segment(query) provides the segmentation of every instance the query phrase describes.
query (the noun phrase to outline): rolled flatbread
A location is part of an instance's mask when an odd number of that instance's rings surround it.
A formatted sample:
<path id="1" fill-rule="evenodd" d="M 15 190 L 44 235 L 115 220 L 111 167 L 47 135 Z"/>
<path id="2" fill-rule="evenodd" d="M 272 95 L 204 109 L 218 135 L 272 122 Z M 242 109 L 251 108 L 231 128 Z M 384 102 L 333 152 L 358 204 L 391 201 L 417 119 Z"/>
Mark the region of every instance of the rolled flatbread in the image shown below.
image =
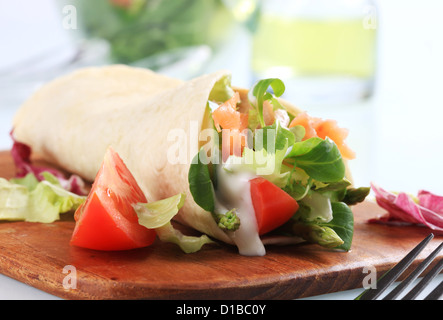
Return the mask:
<path id="1" fill-rule="evenodd" d="M 45 85 L 22 105 L 13 120 L 13 131 L 14 139 L 31 147 L 34 152 L 40 155 L 47 161 L 93 182 L 109 145 L 119 154 L 139 184 L 149 202 L 163 199 L 181 192 L 187 192 L 186 202 L 178 216 L 179 220 L 200 231 L 225 242 L 232 243 L 229 237 L 217 227 L 210 213 L 206 212 L 195 203 L 189 190 L 187 177 L 190 163 L 168 163 L 168 134 L 172 145 L 171 133 L 185 132 L 189 138 L 184 141 L 189 146 L 181 150 L 194 150 L 197 154 L 199 145 L 198 134 L 202 127 L 208 97 L 215 83 L 224 77 L 229 77 L 229 72 L 222 71 L 200 77 L 189 82 L 185 82 L 160 75 L 148 70 L 118 65 L 102 67 L 82 69 Z M 190 137 L 192 125 L 196 131 L 197 137 Z M 188 159 L 196 154 L 189 153 Z"/>
<path id="2" fill-rule="evenodd" d="M 185 82 L 160 75 L 148 70 L 119 65 L 82 69 L 45 85 L 26 101 L 18 111 L 13 121 L 13 135 L 16 140 L 29 146 L 47 161 L 93 182 L 107 149 L 110 145 L 118 153 L 134 176 L 149 202 L 163 199 L 183 192 L 187 194 L 186 201 L 176 218 L 181 222 L 203 233 L 227 243 L 233 243 L 230 237 L 218 227 L 211 214 L 195 203 L 189 189 L 188 176 L 191 160 L 198 151 L 202 143 L 199 139 L 199 133 L 209 125 L 206 120 L 207 103 L 214 86 L 221 81 L 230 82 L 231 73 L 223 70 Z M 170 156 L 174 151 L 171 146 L 180 142 L 187 152 L 183 157 L 188 161 L 170 161 Z M 286 101 L 280 100 L 290 114 L 295 115 L 302 111 Z M 242 100 L 247 101 L 247 89 L 233 88 L 239 93 Z"/>

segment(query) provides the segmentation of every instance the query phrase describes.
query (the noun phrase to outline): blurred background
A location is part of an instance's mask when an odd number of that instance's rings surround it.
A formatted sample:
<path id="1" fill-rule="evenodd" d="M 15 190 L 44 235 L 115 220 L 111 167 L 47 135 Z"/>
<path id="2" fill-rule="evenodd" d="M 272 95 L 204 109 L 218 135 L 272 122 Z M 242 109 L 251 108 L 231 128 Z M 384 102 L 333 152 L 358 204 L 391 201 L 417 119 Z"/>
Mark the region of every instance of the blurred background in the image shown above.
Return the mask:
<path id="1" fill-rule="evenodd" d="M 440 34 L 443 29 L 443 0 L 413 1 L 409 0 L 176 0 L 0 0 L 0 150 L 8 150 L 11 145 L 9 135 L 13 115 L 22 102 L 35 90 L 44 83 L 80 67 L 120 63 L 152 69 L 161 73 L 186 80 L 219 69 L 232 70 L 232 83 L 238 86 L 249 87 L 260 77 L 280 77 L 287 86 L 285 97 L 314 116 L 336 119 L 341 127 L 349 128 L 348 144 L 357 152 L 357 158 L 350 163 L 356 185 L 367 185 L 372 181 L 387 189 L 415 193 L 422 188 L 443 195 L 443 125 L 443 89 L 443 39 Z"/>

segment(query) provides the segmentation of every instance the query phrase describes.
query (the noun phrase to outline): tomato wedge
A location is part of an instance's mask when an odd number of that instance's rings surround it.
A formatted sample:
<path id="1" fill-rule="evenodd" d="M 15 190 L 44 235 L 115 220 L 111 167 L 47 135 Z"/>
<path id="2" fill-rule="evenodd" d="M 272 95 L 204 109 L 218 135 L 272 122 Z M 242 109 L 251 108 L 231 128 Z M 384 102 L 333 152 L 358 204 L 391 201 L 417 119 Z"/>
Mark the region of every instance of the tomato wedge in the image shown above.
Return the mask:
<path id="1" fill-rule="evenodd" d="M 85 203 L 77 209 L 74 216 L 76 224 L 70 243 L 75 246 L 91 249 L 109 251 L 134 249 L 148 246 L 154 242 L 156 235 L 155 230 L 148 229 L 138 223 L 138 218 L 131 204 L 140 202 L 147 203 L 146 198 L 132 175 L 120 157 L 113 149 L 109 148 L 106 153 L 103 163 L 98 173 Z"/>
<path id="2" fill-rule="evenodd" d="M 263 178 L 259 177 L 251 180 L 250 182 L 251 196 L 257 222 L 258 226 L 259 235 L 265 234 L 273 230 L 287 222 L 297 211 L 299 207 L 298 202 L 288 194 L 274 184 Z"/>

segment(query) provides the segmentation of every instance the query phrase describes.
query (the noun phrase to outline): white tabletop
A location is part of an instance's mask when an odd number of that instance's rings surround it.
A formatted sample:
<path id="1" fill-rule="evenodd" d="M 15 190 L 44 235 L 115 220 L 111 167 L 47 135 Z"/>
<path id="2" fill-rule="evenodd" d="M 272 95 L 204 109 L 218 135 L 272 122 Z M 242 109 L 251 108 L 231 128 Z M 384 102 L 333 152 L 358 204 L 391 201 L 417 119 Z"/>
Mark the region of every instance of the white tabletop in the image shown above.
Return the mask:
<path id="1" fill-rule="evenodd" d="M 442 86 L 443 64 L 443 39 L 440 33 L 443 28 L 442 12 L 443 4 L 440 0 L 429 0 L 420 5 L 420 15 L 416 14 L 416 1 L 391 0 L 379 3 L 379 39 L 378 70 L 375 95 L 367 101 L 332 108 L 308 106 L 299 106 L 316 115 L 337 119 L 342 127 L 350 128 L 349 144 L 357 153 L 357 159 L 350 163 L 356 185 L 368 185 L 372 181 L 387 189 L 415 193 L 422 188 L 443 195 L 443 146 L 443 128 L 442 124 L 443 110 Z M 0 71 L 16 66 L 33 55 L 62 48 L 58 56 L 62 61 L 73 47 L 60 25 L 58 8 L 53 6 L 52 0 L 41 0 L 35 3 L 24 0 L 0 2 L 0 42 L 8 45 L 0 50 Z M 26 82 L 0 77 L 0 151 L 11 147 L 9 136 L 13 116 L 20 104 L 46 79 L 36 79 Z M 208 72 L 220 68 L 233 70 L 233 83 L 239 86 L 250 86 L 250 79 L 247 55 L 237 55 L 234 60 L 227 52 L 217 57 L 208 68 Z M 0 274 L 0 299 L 51 299 L 55 297 L 4 276 Z M 354 299 L 360 290 L 314 297 L 318 299 Z M 236 44 L 246 46 L 248 42 L 243 39 Z"/>

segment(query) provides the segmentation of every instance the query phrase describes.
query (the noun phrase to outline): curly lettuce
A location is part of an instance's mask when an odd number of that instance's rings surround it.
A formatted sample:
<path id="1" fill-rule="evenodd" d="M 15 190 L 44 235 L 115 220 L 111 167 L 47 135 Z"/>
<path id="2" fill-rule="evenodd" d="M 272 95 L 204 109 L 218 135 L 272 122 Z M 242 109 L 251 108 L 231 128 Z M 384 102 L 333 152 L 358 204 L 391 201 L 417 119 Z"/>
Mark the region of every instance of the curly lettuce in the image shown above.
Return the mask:
<path id="1" fill-rule="evenodd" d="M 138 217 L 139 224 L 149 229 L 155 229 L 157 235 L 161 241 L 173 243 L 177 245 L 186 253 L 192 253 L 200 250 L 203 245 L 214 242 L 206 235 L 196 236 L 192 236 L 184 235 L 181 231 L 176 229 L 171 223 L 172 218 L 177 214 L 182 207 L 185 201 L 185 194 L 177 194 L 177 195 L 157 201 L 149 203 L 139 203 L 132 205 Z"/>
<path id="2" fill-rule="evenodd" d="M 266 179 L 282 189 L 299 202 L 300 209 L 287 224 L 275 232 L 284 231 L 285 235 L 302 237 L 306 240 L 328 248 L 350 250 L 353 234 L 353 215 L 349 206 L 363 201 L 368 194 L 368 188 L 352 188 L 350 183 L 346 178 L 346 167 L 339 149 L 335 142 L 327 137 L 324 139 L 317 137 L 305 139 L 305 128 L 299 125 L 289 128 L 276 119 L 272 125 L 266 125 L 264 119 L 264 102 L 270 102 L 274 110 L 284 109 L 278 98 L 285 92 L 284 83 L 278 78 L 259 80 L 249 91 L 248 98 L 250 107 L 248 129 L 252 134 L 248 136 L 248 144 L 244 146 L 241 156 L 232 154 L 224 162 L 216 164 L 204 161 L 193 161 L 188 175 L 191 192 L 197 204 L 206 210 L 213 212 L 216 200 L 217 182 L 220 178 L 213 174 L 213 166 L 218 166 L 220 172 L 234 175 L 247 173 L 252 176 L 259 176 Z M 214 103 L 210 110 L 216 109 L 218 101 L 213 101 Z"/>
<path id="3" fill-rule="evenodd" d="M 43 181 L 39 181 L 34 174 L 28 174 L 22 178 L 16 178 L 8 180 L 0 177 L 0 219 L 2 220 L 35 222 L 50 223 L 60 219 L 60 214 L 74 211 L 86 200 L 86 196 L 80 196 L 67 190 L 62 187 L 57 178 L 48 172 L 42 172 Z"/>

